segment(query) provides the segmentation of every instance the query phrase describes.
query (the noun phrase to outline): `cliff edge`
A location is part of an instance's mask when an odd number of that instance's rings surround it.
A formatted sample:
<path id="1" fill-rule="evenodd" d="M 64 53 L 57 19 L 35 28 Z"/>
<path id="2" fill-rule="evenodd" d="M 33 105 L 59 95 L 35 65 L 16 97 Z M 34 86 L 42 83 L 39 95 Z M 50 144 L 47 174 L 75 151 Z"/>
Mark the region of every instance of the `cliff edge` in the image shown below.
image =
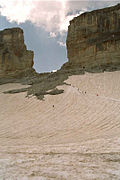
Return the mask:
<path id="1" fill-rule="evenodd" d="M 33 58 L 34 54 L 33 51 L 28 51 L 25 44 L 24 43 L 24 39 L 23 30 L 19 28 L 12 28 L 10 29 L 6 29 L 2 31 L 0 31 L 0 76 L 4 76 L 12 74 L 15 74 L 23 71 L 30 70 L 32 69 L 33 63 Z"/>
<path id="2" fill-rule="evenodd" d="M 63 65 L 63 68 L 72 68 L 75 66 L 86 69 L 93 68 L 95 67 L 100 68 L 100 67 L 104 68 L 109 66 L 114 67 L 120 66 L 120 4 L 119 4 L 115 6 L 84 13 L 70 21 L 70 24 L 68 28 L 68 33 L 66 42 L 67 48 L 67 54 L 69 62 Z"/>

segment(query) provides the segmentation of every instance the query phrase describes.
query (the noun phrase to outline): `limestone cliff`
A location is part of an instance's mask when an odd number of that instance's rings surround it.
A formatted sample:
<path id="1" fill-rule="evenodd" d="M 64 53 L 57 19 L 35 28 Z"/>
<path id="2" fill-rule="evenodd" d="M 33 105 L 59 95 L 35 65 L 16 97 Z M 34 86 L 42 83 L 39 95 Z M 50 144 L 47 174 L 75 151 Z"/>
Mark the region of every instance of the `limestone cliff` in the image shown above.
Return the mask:
<path id="1" fill-rule="evenodd" d="M 6 29 L 2 31 L 0 31 L 0 75 L 4 75 L 13 73 L 18 72 L 20 72 L 28 69 L 32 69 L 33 63 L 33 55 L 34 55 L 33 51 L 29 51 L 26 49 L 26 45 L 24 43 L 24 39 L 23 30 L 19 28 L 14 28 L 10 29 Z"/>
<path id="2" fill-rule="evenodd" d="M 99 66 L 114 65 L 112 66 L 120 65 L 120 4 L 117 5 L 112 7 L 110 7 L 106 8 L 84 13 L 70 21 L 70 24 L 68 28 L 68 33 L 66 42 L 67 46 L 67 55 L 69 60 L 70 61 L 63 66 L 63 67 L 78 66 L 84 68 L 95 67 Z"/>

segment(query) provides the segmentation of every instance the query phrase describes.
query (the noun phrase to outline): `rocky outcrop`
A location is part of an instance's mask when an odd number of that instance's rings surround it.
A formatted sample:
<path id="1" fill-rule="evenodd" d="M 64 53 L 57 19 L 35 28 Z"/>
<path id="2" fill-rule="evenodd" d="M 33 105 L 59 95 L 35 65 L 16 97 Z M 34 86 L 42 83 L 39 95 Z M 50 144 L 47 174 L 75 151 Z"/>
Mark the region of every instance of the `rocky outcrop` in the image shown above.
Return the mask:
<path id="1" fill-rule="evenodd" d="M 24 39 L 23 30 L 19 28 L 13 28 L 11 29 L 6 29 L 2 31 L 0 31 L 0 76 L 9 74 L 8 75 L 12 73 L 19 73 L 19 72 L 28 70 L 32 69 L 33 63 L 33 58 L 34 54 L 33 51 L 29 51 L 26 49 L 26 45 L 24 43 Z"/>
<path id="2" fill-rule="evenodd" d="M 100 66 L 103 67 L 111 65 L 115 66 L 119 65 L 120 67 L 120 4 L 119 4 L 115 6 L 89 12 L 84 13 L 70 21 L 70 24 L 68 28 L 68 32 L 66 44 L 67 44 L 67 54 L 69 61 L 68 63 L 67 63 L 63 66 L 64 68 L 78 66 L 82 68 L 100 67 Z"/>

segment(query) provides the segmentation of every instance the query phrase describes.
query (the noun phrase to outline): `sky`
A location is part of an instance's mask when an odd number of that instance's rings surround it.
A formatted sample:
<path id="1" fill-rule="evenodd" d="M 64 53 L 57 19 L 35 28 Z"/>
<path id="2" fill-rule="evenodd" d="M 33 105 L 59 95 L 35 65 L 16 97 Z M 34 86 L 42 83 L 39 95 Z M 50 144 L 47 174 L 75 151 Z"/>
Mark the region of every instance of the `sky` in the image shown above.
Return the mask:
<path id="1" fill-rule="evenodd" d="M 112 1 L 102 0 L 98 1 L 94 0 L 74 1 L 76 0 L 51 0 L 53 1 L 47 0 L 9 0 L 0 0 L 0 30 L 7 29 L 5 28 L 19 27 L 23 29 L 24 33 L 25 44 L 27 45 L 27 50 L 34 50 L 34 67 L 37 72 L 50 72 L 53 70 L 61 69 L 60 68 L 63 64 L 68 61 L 67 57 L 66 42 L 67 31 L 69 23 L 69 21 L 78 16 L 82 13 L 88 11 L 92 11 L 92 10 L 110 6 L 115 5 L 120 2 L 120 0 L 110 0 Z"/>

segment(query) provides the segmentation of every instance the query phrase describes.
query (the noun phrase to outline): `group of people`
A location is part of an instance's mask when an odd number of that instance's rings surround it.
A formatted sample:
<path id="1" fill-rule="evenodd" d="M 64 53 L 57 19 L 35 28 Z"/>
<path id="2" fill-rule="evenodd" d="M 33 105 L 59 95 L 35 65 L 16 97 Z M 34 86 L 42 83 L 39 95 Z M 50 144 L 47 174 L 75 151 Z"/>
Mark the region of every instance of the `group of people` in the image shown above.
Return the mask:
<path id="1" fill-rule="evenodd" d="M 86 94 L 88 92 L 84 91 L 81 91 L 81 93 Z M 78 90 L 80 93 L 79 87 Z M 96 96 L 99 96 L 97 93 Z M 74 87 L 76 86 L 71 86 Z M 54 109 L 54 104 L 53 107 Z"/>

